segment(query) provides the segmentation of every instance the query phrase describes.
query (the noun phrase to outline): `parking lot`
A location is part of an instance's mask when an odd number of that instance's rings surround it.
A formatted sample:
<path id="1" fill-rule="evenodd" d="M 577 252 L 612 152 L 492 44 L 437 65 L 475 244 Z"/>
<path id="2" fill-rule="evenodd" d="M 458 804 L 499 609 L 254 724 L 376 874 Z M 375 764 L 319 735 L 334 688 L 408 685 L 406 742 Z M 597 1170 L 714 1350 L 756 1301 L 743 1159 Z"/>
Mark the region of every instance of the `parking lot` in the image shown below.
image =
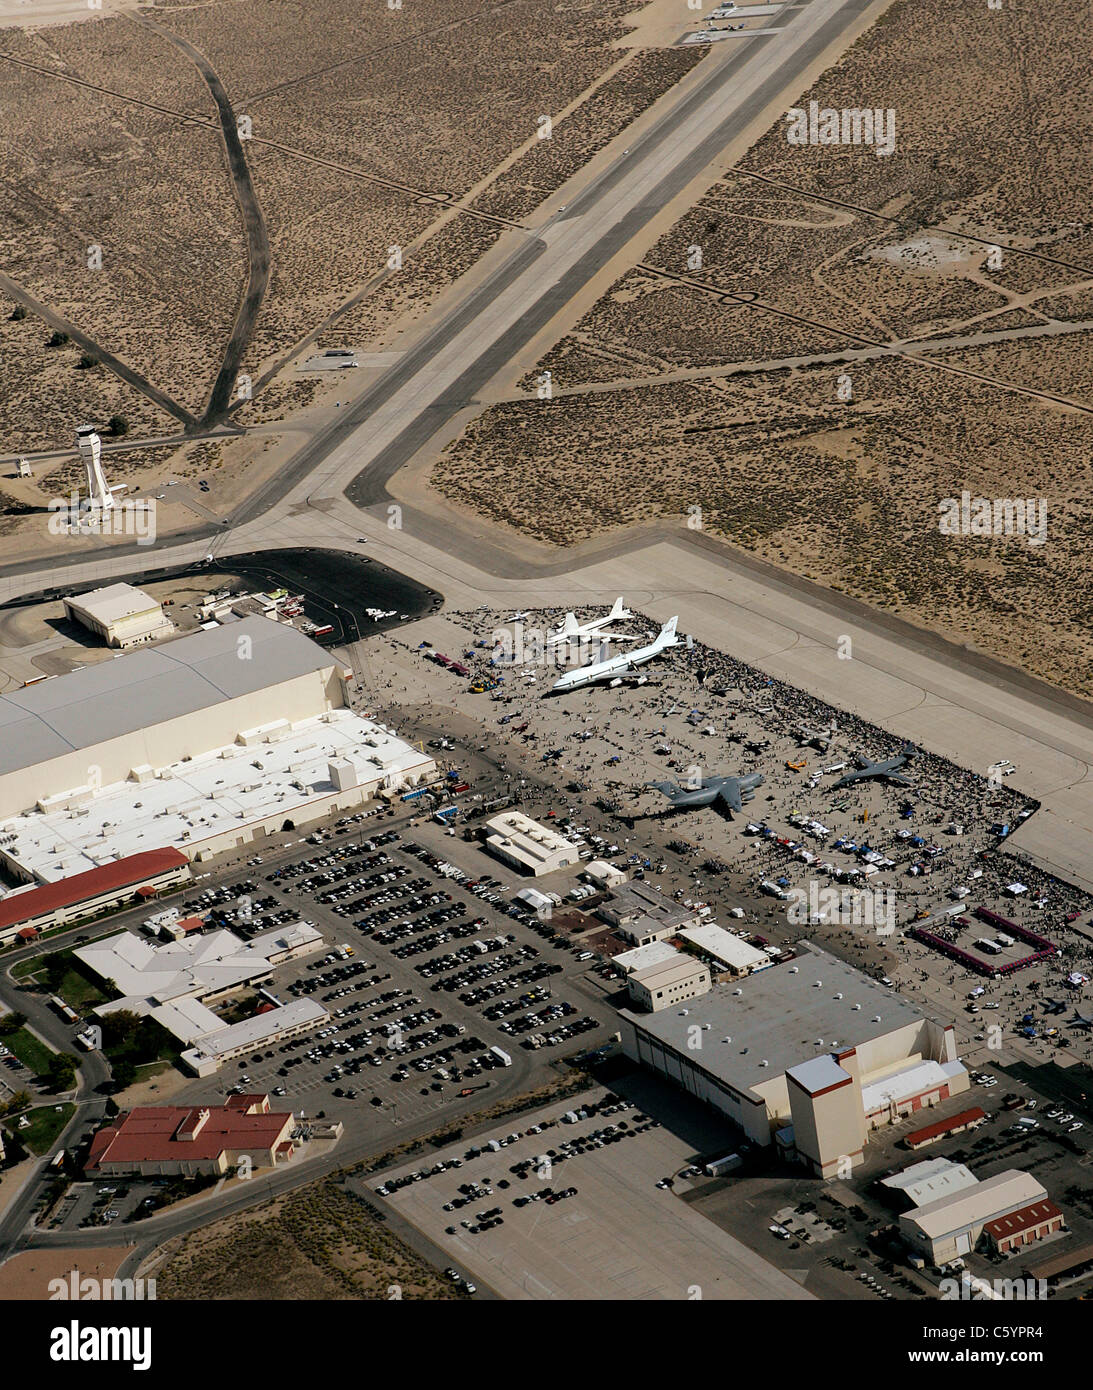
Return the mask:
<path id="1" fill-rule="evenodd" d="M 187 1095 L 263 1089 L 298 1113 L 365 1122 L 379 1131 L 480 1105 L 485 1093 L 526 1086 L 549 1074 L 548 1058 L 601 1044 L 614 1024 L 601 987 L 574 949 L 545 940 L 537 918 L 508 906 L 518 885 L 492 874 L 497 865 L 476 846 L 446 837 L 440 825 L 392 829 L 360 814 L 315 833 L 270 864 L 253 855 L 247 878 L 204 889 L 187 900 L 189 910 L 211 909 L 213 922 L 245 936 L 298 918 L 322 930 L 330 949 L 280 966 L 267 986 L 271 999 L 313 998 L 330 1010 L 330 1024 L 227 1065 L 214 1078 L 185 1087 Z"/>
<path id="2" fill-rule="evenodd" d="M 712 1151 L 725 1142 L 724 1126 L 649 1078 L 636 1075 L 612 1092 L 598 1086 L 572 1105 L 556 1104 L 522 1115 L 517 1123 L 438 1151 L 426 1165 L 408 1163 L 369 1181 L 377 1197 L 419 1228 L 451 1258 L 452 1267 L 507 1299 L 798 1299 L 810 1297 L 799 1284 L 700 1215 L 666 1188 L 663 1178 L 692 1164 L 697 1151 Z"/>

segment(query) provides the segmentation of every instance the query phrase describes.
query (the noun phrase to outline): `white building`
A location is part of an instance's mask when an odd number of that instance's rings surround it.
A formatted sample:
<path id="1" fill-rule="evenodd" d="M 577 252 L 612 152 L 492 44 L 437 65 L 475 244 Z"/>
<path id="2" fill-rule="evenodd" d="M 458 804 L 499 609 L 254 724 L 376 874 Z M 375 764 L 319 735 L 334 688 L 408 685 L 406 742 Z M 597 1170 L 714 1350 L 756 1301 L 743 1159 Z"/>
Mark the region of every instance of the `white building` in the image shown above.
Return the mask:
<path id="1" fill-rule="evenodd" d="M 578 849 L 560 833 L 537 822 L 517 811 L 507 811 L 486 822 L 488 833 L 485 843 L 490 852 L 507 863 L 523 872 L 539 877 L 578 862 Z"/>
<path id="2" fill-rule="evenodd" d="M 380 794 L 433 779 L 435 761 L 381 725 L 359 718 L 348 708 L 343 672 L 327 652 L 291 627 L 257 617 L 147 649 L 0 697 L 0 860 L 17 879 L 48 883 L 145 850 L 176 846 L 193 861 L 360 806 Z"/>
<path id="3" fill-rule="evenodd" d="M 678 934 L 715 961 L 727 971 L 735 975 L 747 975 L 759 970 L 771 967 L 772 959 L 765 952 L 730 932 L 712 923 L 703 923 L 697 926 L 684 928 Z"/>
<path id="4" fill-rule="evenodd" d="M 154 944 L 128 931 L 75 948 L 74 955 L 101 979 L 111 981 L 121 997 L 96 1007 L 100 1015 L 122 1010 L 151 1017 L 186 1044 L 223 1029 L 224 1023 L 207 1005 L 267 978 L 277 965 L 321 949 L 325 943 L 318 930 L 298 923 L 262 933 L 245 943 L 227 929 L 203 934 L 191 934 L 177 941 Z"/>
<path id="5" fill-rule="evenodd" d="M 627 876 L 626 872 L 604 860 L 592 860 L 586 864 L 582 875 L 588 882 L 601 889 L 612 888 L 627 881 Z"/>
<path id="6" fill-rule="evenodd" d="M 676 948 L 662 941 L 656 941 L 636 947 L 612 957 L 613 964 L 628 975 L 667 961 L 676 959 L 680 954 Z"/>
<path id="7" fill-rule="evenodd" d="M 165 639 L 175 631 L 174 624 L 166 617 L 160 604 L 144 592 L 125 583 L 117 583 L 78 596 L 66 597 L 64 603 L 66 617 L 98 635 L 108 646 L 123 649 L 136 645 Z"/>
<path id="8" fill-rule="evenodd" d="M 181 1053 L 181 1060 L 199 1077 L 214 1073 L 224 1063 L 262 1047 L 314 1030 L 329 1019 L 329 1012 L 315 1000 L 299 999 L 203 1035 Z"/>

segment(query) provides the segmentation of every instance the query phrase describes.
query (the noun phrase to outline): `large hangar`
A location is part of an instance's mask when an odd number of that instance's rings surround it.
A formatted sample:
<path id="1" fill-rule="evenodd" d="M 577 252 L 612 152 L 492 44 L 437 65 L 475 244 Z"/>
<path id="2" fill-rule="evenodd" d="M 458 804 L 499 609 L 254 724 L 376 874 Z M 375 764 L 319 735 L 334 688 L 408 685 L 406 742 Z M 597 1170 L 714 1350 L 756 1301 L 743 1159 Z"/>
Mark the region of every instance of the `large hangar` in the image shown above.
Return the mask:
<path id="1" fill-rule="evenodd" d="M 345 674 L 330 654 L 290 626 L 257 616 L 127 655 L 0 697 L 0 862 L 17 882 L 53 883 L 129 855 L 175 845 L 192 860 L 205 858 L 287 827 L 294 828 L 363 804 L 384 790 L 413 786 L 436 775 L 434 760 L 381 725 L 362 719 L 348 707 Z"/>
<path id="2" fill-rule="evenodd" d="M 0 696 L 0 821 L 79 791 L 120 781 L 142 767 L 161 767 L 234 741 L 241 732 L 312 717 L 347 704 L 342 669 L 321 647 L 290 626 L 255 617 L 230 626 L 202 632 L 104 662 Z"/>
<path id="3" fill-rule="evenodd" d="M 862 1161 L 870 1131 L 969 1089 L 968 1074 L 956 1055 L 954 1028 L 927 1018 L 912 1004 L 816 946 L 801 942 L 796 960 L 718 987 L 679 1006 L 648 1014 L 619 1010 L 623 1052 L 723 1113 L 761 1147 L 773 1144 L 823 1177 L 844 1176 Z"/>

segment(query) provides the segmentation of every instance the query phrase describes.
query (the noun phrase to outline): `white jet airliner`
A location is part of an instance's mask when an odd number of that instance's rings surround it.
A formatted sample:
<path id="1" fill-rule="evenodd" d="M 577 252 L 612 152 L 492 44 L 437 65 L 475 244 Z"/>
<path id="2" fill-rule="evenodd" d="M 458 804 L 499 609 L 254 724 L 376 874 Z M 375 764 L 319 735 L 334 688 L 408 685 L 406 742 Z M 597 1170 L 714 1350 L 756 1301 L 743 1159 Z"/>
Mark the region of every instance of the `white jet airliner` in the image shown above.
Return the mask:
<path id="1" fill-rule="evenodd" d="M 601 660 L 566 673 L 551 687 L 552 693 L 561 693 L 604 681 L 613 682 L 622 680 L 635 668 L 651 660 L 668 648 L 678 644 L 679 639 L 676 635 L 677 617 L 672 617 L 662 628 L 654 641 L 646 646 L 605 660 L 606 642 L 601 649 Z"/>
<path id="2" fill-rule="evenodd" d="M 584 624 L 578 624 L 575 614 L 571 612 L 567 613 L 564 622 L 560 628 L 553 633 L 549 634 L 546 640 L 548 645 L 580 641 L 585 638 L 611 638 L 621 640 L 637 640 L 637 634 L 614 633 L 603 631 L 610 623 L 630 618 L 634 615 L 623 606 L 623 597 L 619 596 L 608 614 Z"/>

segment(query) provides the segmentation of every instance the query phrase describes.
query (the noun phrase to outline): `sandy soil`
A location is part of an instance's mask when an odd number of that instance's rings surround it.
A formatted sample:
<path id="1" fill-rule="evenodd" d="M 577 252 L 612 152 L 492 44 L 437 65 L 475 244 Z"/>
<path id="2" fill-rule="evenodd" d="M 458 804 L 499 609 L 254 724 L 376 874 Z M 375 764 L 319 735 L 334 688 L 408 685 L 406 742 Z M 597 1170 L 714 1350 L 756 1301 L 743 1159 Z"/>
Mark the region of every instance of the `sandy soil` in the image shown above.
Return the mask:
<path id="1" fill-rule="evenodd" d="M 368 1215 L 364 1206 L 329 1179 L 323 1179 L 254 1210 L 218 1221 L 169 1245 L 155 1263 L 158 1299 L 388 1299 L 392 1285 L 397 1285 L 401 1299 L 457 1297 L 447 1281 Z"/>
<path id="2" fill-rule="evenodd" d="M 622 272 L 555 348 L 550 348 L 444 453 L 431 479 L 447 501 L 554 546 L 572 546 L 614 529 L 672 517 L 747 547 L 766 559 L 980 648 L 1074 690 L 1089 693 L 1089 620 L 1084 596 L 1093 483 L 1088 457 L 1093 410 L 1093 338 L 1085 322 L 1093 283 L 1093 240 L 1079 190 L 1089 183 L 1089 141 L 1056 142 L 1043 160 L 1027 132 L 1050 129 L 1091 80 L 1073 45 L 1083 10 L 1075 3 L 1014 15 L 991 28 L 934 0 L 924 6 L 897 4 L 800 98 L 824 106 L 883 105 L 899 112 L 897 153 L 882 159 L 865 147 L 790 147 L 781 119 L 664 231 L 638 267 Z M 966 489 L 975 497 L 1043 501 L 1050 519 L 1046 546 L 1029 546 L 1027 535 L 945 537 L 938 529 L 939 505 Z M 975 72 L 974 90 L 925 78 L 944 69 L 958 51 Z M 551 371 L 556 398 L 539 402 L 533 389 L 544 370 Z M 854 355 L 879 342 L 897 349 L 868 362 Z"/>
<path id="3" fill-rule="evenodd" d="M 50 1299 L 49 1282 L 57 1277 L 67 1279 L 75 1269 L 81 1278 L 92 1277 L 102 1279 L 113 1278 L 132 1249 L 128 1247 L 81 1248 L 78 1253 L 62 1250 L 33 1250 L 15 1255 L 0 1267 L 0 1301 L 36 1301 Z"/>

